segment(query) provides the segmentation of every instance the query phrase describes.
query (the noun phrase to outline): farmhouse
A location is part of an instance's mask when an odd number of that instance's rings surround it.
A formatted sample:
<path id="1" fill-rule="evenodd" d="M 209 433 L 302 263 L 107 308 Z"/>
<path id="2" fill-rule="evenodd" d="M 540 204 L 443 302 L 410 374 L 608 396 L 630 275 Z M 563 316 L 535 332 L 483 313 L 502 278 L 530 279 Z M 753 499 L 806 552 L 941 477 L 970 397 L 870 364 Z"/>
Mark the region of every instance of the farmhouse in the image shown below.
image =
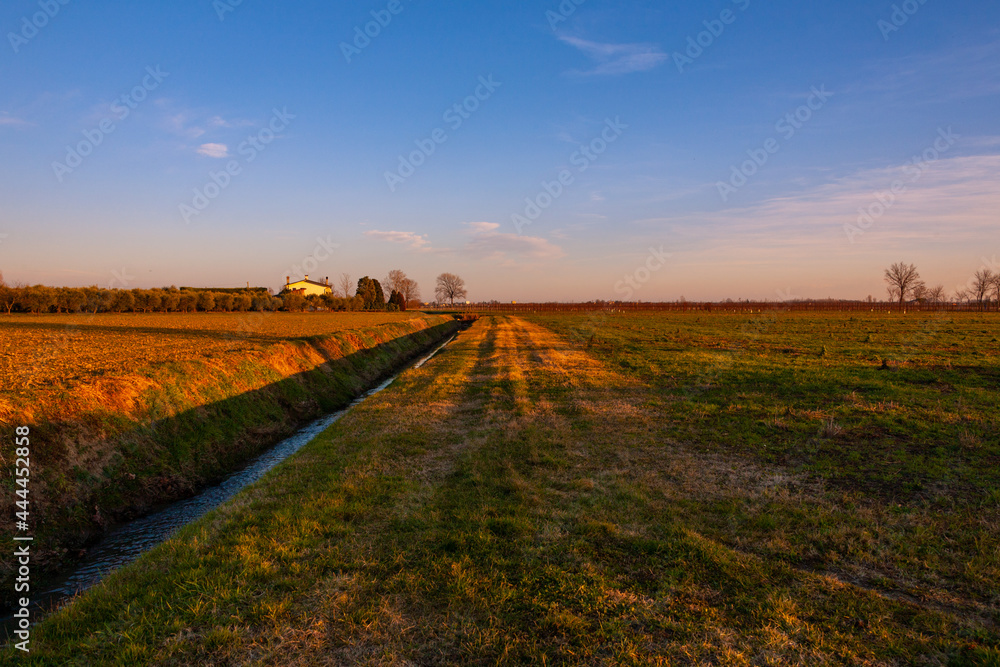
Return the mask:
<path id="1" fill-rule="evenodd" d="M 328 276 L 323 283 L 310 280 L 308 274 L 303 279 L 295 282 L 290 282 L 290 277 L 286 277 L 286 285 L 284 289 L 287 291 L 302 291 L 304 296 L 331 294 L 332 292 Z"/>

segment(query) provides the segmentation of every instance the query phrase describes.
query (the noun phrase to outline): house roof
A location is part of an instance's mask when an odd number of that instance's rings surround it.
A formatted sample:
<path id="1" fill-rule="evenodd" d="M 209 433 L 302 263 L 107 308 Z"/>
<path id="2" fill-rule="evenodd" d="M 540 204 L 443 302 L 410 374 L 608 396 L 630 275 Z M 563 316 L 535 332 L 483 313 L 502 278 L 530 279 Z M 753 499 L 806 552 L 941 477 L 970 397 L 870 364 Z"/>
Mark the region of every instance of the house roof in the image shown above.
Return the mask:
<path id="1" fill-rule="evenodd" d="M 329 284 L 323 283 L 311 280 L 307 280 L 303 280 L 295 281 L 287 284 L 290 285 L 309 284 L 321 287 L 327 288 L 331 287 Z"/>

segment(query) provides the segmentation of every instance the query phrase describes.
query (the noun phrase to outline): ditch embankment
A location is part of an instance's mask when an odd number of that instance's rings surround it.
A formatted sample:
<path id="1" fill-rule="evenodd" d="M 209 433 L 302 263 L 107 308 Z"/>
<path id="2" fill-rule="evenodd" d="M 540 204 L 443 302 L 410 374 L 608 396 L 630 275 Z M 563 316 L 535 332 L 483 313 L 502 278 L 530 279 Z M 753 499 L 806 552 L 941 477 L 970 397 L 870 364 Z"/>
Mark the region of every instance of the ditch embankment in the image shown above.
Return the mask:
<path id="1" fill-rule="evenodd" d="M 4 441 L 13 441 L 13 426 L 29 425 L 31 432 L 30 512 L 33 531 L 32 560 L 34 577 L 66 567 L 109 528 L 170 502 L 189 497 L 221 479 L 310 421 L 342 408 L 413 359 L 458 330 L 463 325 L 450 317 L 428 316 L 405 321 L 277 343 L 262 350 L 239 350 L 157 365 L 74 388 L 49 404 L 17 409 L 15 414 L 0 414 Z M 0 584 L 6 591 L 14 578 L 9 558 L 0 562 Z M 13 489 L 0 499 L 0 512 L 13 517 Z M 4 486 L 11 486 L 13 461 L 4 459 Z M 4 526 L 0 539 L 10 540 L 11 526 Z"/>

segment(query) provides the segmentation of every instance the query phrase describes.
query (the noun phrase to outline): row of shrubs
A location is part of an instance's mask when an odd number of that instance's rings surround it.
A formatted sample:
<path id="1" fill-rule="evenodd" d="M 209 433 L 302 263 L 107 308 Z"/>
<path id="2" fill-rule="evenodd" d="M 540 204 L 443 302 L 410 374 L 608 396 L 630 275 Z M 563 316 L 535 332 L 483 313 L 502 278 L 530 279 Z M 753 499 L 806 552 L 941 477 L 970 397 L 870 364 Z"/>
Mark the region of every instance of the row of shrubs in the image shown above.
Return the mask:
<path id="1" fill-rule="evenodd" d="M 305 296 L 298 292 L 285 292 L 276 296 L 264 288 L 222 291 L 169 288 L 147 289 L 104 289 L 96 287 L 74 288 L 55 288 L 42 285 L 13 287 L 0 284 L 0 306 L 4 312 L 43 313 L 114 312 L 222 312 L 326 310 L 330 311 L 405 310 L 406 304 L 399 301 L 380 305 L 366 301 L 363 295 L 345 298 L 330 294 Z"/>

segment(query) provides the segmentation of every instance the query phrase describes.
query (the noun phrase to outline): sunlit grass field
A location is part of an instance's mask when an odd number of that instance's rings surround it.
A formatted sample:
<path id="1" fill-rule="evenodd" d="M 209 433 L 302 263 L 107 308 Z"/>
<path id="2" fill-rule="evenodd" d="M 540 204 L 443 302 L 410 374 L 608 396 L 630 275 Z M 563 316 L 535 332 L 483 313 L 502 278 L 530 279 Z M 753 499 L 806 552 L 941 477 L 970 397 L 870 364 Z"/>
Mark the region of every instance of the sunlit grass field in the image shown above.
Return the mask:
<path id="1" fill-rule="evenodd" d="M 996 320 L 989 317 L 734 316 L 736 315 L 485 317 L 436 358 L 363 404 L 265 479 L 38 627 L 29 664 L 491 664 L 976 665 L 1000 662 L 1000 607 Z M 930 326 L 938 333 L 909 344 Z"/>
<path id="2" fill-rule="evenodd" d="M 837 314 L 763 313 L 742 314 L 539 317 L 534 320 L 560 333 L 615 370 L 649 388 L 649 409 L 661 419 L 663 436 L 696 452 L 733 457 L 784 478 L 796 495 L 751 504 L 726 502 L 716 507 L 693 504 L 700 520 L 719 538 L 767 557 L 822 571 L 835 571 L 847 580 L 894 595 L 960 607 L 996 621 L 1000 592 L 1000 317 L 995 314 Z"/>

